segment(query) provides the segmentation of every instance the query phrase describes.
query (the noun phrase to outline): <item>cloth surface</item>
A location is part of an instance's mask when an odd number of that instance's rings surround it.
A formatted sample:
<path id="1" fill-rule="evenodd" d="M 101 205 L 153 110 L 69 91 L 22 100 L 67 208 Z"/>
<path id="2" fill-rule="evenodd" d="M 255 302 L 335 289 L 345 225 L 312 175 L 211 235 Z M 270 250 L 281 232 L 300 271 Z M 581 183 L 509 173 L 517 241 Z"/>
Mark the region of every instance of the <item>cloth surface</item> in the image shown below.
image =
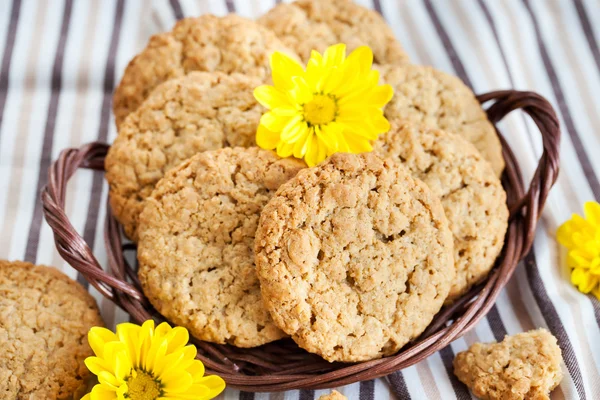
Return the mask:
<path id="1" fill-rule="evenodd" d="M 478 93 L 507 88 L 536 91 L 551 100 L 560 117 L 563 131 L 561 172 L 540 221 L 532 255 L 521 265 L 491 311 L 471 332 L 421 363 L 389 377 L 338 388 L 351 399 L 471 399 L 468 391 L 452 374 L 452 357 L 476 341 L 502 340 L 503 336 L 545 326 L 557 337 L 564 356 L 565 379 L 552 395 L 553 399 L 600 399 L 600 302 L 580 293 L 569 282 L 564 252 L 555 241 L 555 229 L 574 212 L 581 213 L 583 201 L 600 200 L 600 109 L 596 94 L 600 92 L 600 3 L 596 0 L 358 0 L 361 4 L 381 11 L 415 64 L 428 64 L 460 77 Z M 253 18 L 273 6 L 274 0 L 72 1 L 7 0 L 0 2 L 0 257 L 53 265 L 75 279 L 83 280 L 56 252 L 51 232 L 43 219 L 38 194 L 47 180 L 47 168 L 63 149 L 94 141 L 111 142 L 116 134 L 111 109 L 112 92 L 128 61 L 144 47 L 150 35 L 170 28 L 178 18 L 210 12 L 221 16 L 232 11 Z M 102 237 L 107 187 L 100 172 L 78 171 L 69 186 L 67 206 L 69 218 L 92 246 L 102 266 L 107 264 Z M 516 154 L 527 180 L 531 177 L 541 152 L 541 141 L 535 125 L 516 112 L 499 126 Z M 272 394 L 251 394 L 229 389 L 221 396 L 228 399 L 312 399 L 330 391 L 294 391 Z M 109 327 L 128 318 L 125 314 L 91 287 Z"/>

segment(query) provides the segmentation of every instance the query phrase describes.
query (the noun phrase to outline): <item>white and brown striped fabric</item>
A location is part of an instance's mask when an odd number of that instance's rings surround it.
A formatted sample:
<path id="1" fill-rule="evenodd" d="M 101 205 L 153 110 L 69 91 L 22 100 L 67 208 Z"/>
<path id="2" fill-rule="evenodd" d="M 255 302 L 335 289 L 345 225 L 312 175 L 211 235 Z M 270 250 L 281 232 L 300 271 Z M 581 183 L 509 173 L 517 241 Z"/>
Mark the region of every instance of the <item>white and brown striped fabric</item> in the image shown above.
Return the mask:
<path id="1" fill-rule="evenodd" d="M 553 399 L 600 399 L 600 302 L 578 292 L 570 285 L 564 264 L 565 254 L 555 241 L 555 229 L 574 212 L 580 212 L 583 201 L 600 199 L 600 60 L 600 2 L 593 0 L 362 0 L 358 2 L 382 13 L 415 63 L 428 64 L 457 75 L 478 93 L 504 88 L 536 91 L 547 97 L 556 107 L 563 129 L 561 174 L 540 221 L 533 253 L 524 261 L 490 313 L 472 332 L 422 363 L 386 378 L 343 387 L 338 390 L 353 399 L 470 399 L 470 393 L 452 374 L 453 356 L 476 341 L 501 340 L 504 336 L 542 326 L 551 330 L 558 339 L 565 361 L 565 379 L 552 395 Z M 49 227 L 44 223 L 38 194 L 46 182 L 47 167 L 62 149 L 93 141 L 112 141 L 116 133 L 110 105 L 112 92 L 128 61 L 142 48 L 151 34 L 169 29 L 179 17 L 208 13 L 222 15 L 232 11 L 253 18 L 273 6 L 274 0 L 173 0 L 169 1 L 79 0 L 0 0 L 0 258 L 19 259 L 56 266 L 85 285 L 84 280 L 57 255 Z M 101 173 L 79 172 L 68 189 L 68 215 L 93 248 L 101 263 L 106 263 L 102 235 L 107 189 Z M 541 141 L 532 123 L 516 113 L 501 124 L 502 131 L 516 153 L 526 177 L 531 176 L 541 153 Z M 297 391 L 273 394 L 253 394 L 227 389 L 223 396 L 228 399 L 310 400 L 327 391 Z M 127 316 L 91 288 L 109 325 L 125 320 Z"/>

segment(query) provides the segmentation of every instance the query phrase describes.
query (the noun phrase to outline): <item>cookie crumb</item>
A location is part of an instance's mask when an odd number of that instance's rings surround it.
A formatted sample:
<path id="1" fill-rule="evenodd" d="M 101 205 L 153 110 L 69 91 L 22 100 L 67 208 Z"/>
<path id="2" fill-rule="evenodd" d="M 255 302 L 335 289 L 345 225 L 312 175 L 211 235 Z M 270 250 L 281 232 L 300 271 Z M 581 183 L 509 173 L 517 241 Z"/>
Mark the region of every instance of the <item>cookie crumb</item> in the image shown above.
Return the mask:
<path id="1" fill-rule="evenodd" d="M 549 394 L 560 382 L 563 376 L 560 365 L 562 361 L 561 351 L 554 336 L 548 331 L 544 329 L 539 329 L 506 337 L 502 342 L 489 344 L 475 343 L 467 351 L 459 353 L 454 360 L 454 372 L 458 379 L 467 385 L 478 398 L 485 400 L 492 400 L 549 399 Z"/>
<path id="2" fill-rule="evenodd" d="M 341 393 L 336 390 L 332 390 L 332 392 L 328 394 L 321 395 L 318 400 L 347 400 L 347 397 L 345 396 Z"/>

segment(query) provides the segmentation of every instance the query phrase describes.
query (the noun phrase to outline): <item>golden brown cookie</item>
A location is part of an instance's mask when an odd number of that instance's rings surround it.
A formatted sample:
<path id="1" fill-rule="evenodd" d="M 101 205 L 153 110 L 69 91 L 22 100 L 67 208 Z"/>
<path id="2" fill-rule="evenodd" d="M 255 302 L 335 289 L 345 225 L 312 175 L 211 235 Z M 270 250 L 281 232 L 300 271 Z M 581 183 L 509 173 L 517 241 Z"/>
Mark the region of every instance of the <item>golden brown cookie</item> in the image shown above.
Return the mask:
<path id="1" fill-rule="evenodd" d="M 404 66 L 385 66 L 381 68 L 382 80 L 392 86 L 394 90 L 394 96 L 384 109 L 385 116 L 389 119 L 402 119 L 426 125 L 460 135 L 475 145 L 484 158 L 490 162 L 496 175 L 500 176 L 504 168 L 501 143 L 492 124 L 473 93 L 459 78 L 434 69 L 430 67 L 414 65 Z"/>
<path id="2" fill-rule="evenodd" d="M 374 145 L 374 152 L 384 158 L 391 158 L 401 163 L 409 169 L 415 177 L 426 183 L 433 193 L 440 198 L 454 238 L 454 256 L 457 273 L 448 297 L 447 302 L 451 302 L 487 276 L 503 246 L 508 222 L 508 210 L 506 204 L 506 195 L 499 180 L 489 164 L 481 156 L 472 144 L 459 136 L 421 125 L 399 121 L 392 119 L 390 131 L 380 136 Z"/>
<path id="3" fill-rule="evenodd" d="M 338 153 L 319 166 L 300 171 L 297 176 L 283 185 L 263 210 L 256 235 L 256 263 L 263 299 L 276 324 L 293 338 L 299 346 L 330 361 L 363 361 L 393 354 L 408 342 L 421 334 L 441 307 L 448 293 L 455 271 L 452 254 L 452 236 L 440 202 L 422 182 L 412 178 L 407 169 L 391 160 L 383 160 L 371 153 L 357 155 Z"/>
<path id="4" fill-rule="evenodd" d="M 331 393 L 323 395 L 320 396 L 318 400 L 347 400 L 347 397 L 345 396 L 341 393 L 335 390 L 332 390 Z"/>
<path id="5" fill-rule="evenodd" d="M 392 31 L 381 16 L 376 12 L 356 4 L 350 0 L 300 0 L 287 4 L 279 4 L 257 20 L 259 23 L 274 31 L 284 44 L 295 50 L 304 62 L 308 61 L 312 50 L 316 50 L 322 53 L 328 46 L 340 43 L 346 43 L 348 52 L 364 44 L 372 49 L 375 63 L 380 64 L 395 64 L 399 65 L 408 63 L 408 57 L 395 37 Z"/>
<path id="6" fill-rule="evenodd" d="M 145 293 L 158 311 L 175 323 L 188 328 L 193 335 L 202 340 L 219 343 L 229 343 L 239 347 L 254 347 L 286 336 L 273 323 L 261 300 L 258 280 L 255 273 L 253 249 L 255 232 L 261 210 L 280 185 L 296 174 L 306 164 L 296 159 L 280 159 L 272 152 L 254 148 L 227 148 L 198 154 L 167 173 L 148 200 L 140 217 L 138 250 L 139 276 Z"/>
<path id="7" fill-rule="evenodd" d="M 551 333 L 544 329 L 539 329 L 507 337 L 502 342 L 487 344 L 477 343 L 471 346 L 468 351 L 459 353 L 454 360 L 454 374 L 472 390 L 474 395 L 481 399 L 488 400 L 517 400 L 530 399 L 549 400 L 549 394 L 560 382 L 563 376 L 561 368 L 562 356 L 556 339 Z"/>
<path id="8" fill-rule="evenodd" d="M 124 227 L 125 232 L 133 241 L 138 240 L 136 231 L 143 200 L 150 195 L 155 185 L 167 170 L 199 152 L 232 146 L 254 146 L 256 129 L 264 109 L 254 98 L 253 89 L 261 84 L 259 79 L 237 74 L 228 75 L 217 72 L 194 72 L 182 77 L 168 81 L 157 87 L 150 97 L 122 124 L 120 133 L 111 147 L 105 162 L 106 176 L 110 189 L 110 201 L 112 212 Z"/>
<path id="9" fill-rule="evenodd" d="M 0 350 L 0 398 L 20 400 L 31 399 L 79 399 L 85 392 L 91 375 L 84 363 L 85 358 L 93 355 L 87 340 L 87 333 L 91 327 L 103 325 L 95 300 L 77 283 L 54 268 L 34 265 L 26 262 L 0 260 Z"/>
<path id="10" fill-rule="evenodd" d="M 233 14 L 222 17 L 207 14 L 196 18 L 188 18 L 178 21 L 172 31 L 152 36 L 145 49 L 130 62 L 125 71 L 122 79 L 114 94 L 113 108 L 118 128 L 127 115 L 136 110 L 153 89 L 164 81 L 184 75 L 192 71 L 220 71 L 226 73 L 237 72 L 266 81 L 270 78 L 269 56 L 275 51 L 282 51 L 297 59 L 296 54 L 283 45 L 274 33 L 255 22 Z"/>

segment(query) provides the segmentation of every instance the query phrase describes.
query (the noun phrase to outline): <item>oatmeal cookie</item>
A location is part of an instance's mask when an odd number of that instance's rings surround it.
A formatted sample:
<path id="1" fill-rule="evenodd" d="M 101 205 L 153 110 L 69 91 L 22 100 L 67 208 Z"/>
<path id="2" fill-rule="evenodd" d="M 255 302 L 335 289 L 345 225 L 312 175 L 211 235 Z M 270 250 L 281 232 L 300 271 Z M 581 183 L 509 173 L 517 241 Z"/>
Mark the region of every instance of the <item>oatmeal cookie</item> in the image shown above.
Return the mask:
<path id="1" fill-rule="evenodd" d="M 79 284 L 52 267 L 38 266 L 25 262 L 0 260 L 0 350 L 0 397 L 4 399 L 79 399 L 85 392 L 92 376 L 84 364 L 84 358 L 94 355 L 88 344 L 87 333 L 92 326 L 104 326 L 95 301 Z"/>
<path id="2" fill-rule="evenodd" d="M 562 356 L 556 339 L 551 333 L 544 329 L 539 329 L 511 336 L 506 336 L 502 342 L 487 344 L 477 343 L 470 347 L 468 351 L 459 353 L 454 360 L 454 374 L 472 390 L 474 395 L 481 399 L 488 400 L 497 400 L 550 399 L 549 394 L 560 382 L 563 376 L 561 368 Z"/>
<path id="3" fill-rule="evenodd" d="M 390 119 L 391 127 L 390 131 L 380 136 L 374 145 L 374 152 L 384 158 L 391 158 L 401 163 L 409 169 L 415 177 L 426 183 L 433 193 L 440 198 L 454 238 L 454 256 L 457 273 L 448 297 L 447 302 L 451 302 L 485 278 L 492 267 L 503 246 L 508 223 L 508 210 L 506 204 L 506 195 L 499 180 L 489 164 L 481 156 L 472 144 L 459 136 L 421 125 Z"/>
<path id="4" fill-rule="evenodd" d="M 357 155 L 338 153 L 319 166 L 300 171 L 298 175 L 283 185 L 263 210 L 256 235 L 256 266 L 261 285 L 262 297 L 276 324 L 293 338 L 299 346 L 328 360 L 351 362 L 368 360 L 392 354 L 423 332 L 444 302 L 455 274 L 452 253 L 452 236 L 439 199 L 421 182 L 412 178 L 408 170 L 392 160 L 383 160 L 371 153 Z"/>
<path id="5" fill-rule="evenodd" d="M 389 119 L 402 119 L 427 125 L 460 135 L 475 145 L 484 158 L 490 162 L 496 175 L 500 176 L 504 168 L 504 160 L 502 154 L 502 146 L 494 128 L 472 91 L 458 78 L 426 66 L 412 65 L 404 66 L 385 66 L 381 68 L 383 82 L 390 84 L 394 90 L 394 96 L 384 109 L 385 116 Z"/>
<path id="6" fill-rule="evenodd" d="M 361 6 L 350 0 L 301 0 L 286 4 L 279 4 L 257 20 L 259 23 L 274 31 L 284 44 L 295 50 L 304 62 L 308 61 L 312 50 L 316 50 L 322 53 L 328 46 L 340 43 L 346 43 L 348 52 L 364 44 L 372 49 L 375 63 L 380 64 L 395 64 L 399 65 L 408 63 L 408 57 L 396 39 L 391 29 L 377 12 Z"/>
<path id="7" fill-rule="evenodd" d="M 218 343 L 228 343 L 240 347 L 254 347 L 286 336 L 273 323 L 261 300 L 259 284 L 255 271 L 253 249 L 255 232 L 261 210 L 280 185 L 296 174 L 306 164 L 294 159 L 280 159 L 273 152 L 255 148 L 227 148 L 198 154 L 168 172 L 148 199 L 140 217 L 138 250 L 139 276 L 145 293 L 158 311 L 176 324 L 186 327 L 198 339 Z"/>
<path id="8" fill-rule="evenodd" d="M 239 74 L 228 75 L 217 72 L 194 72 L 182 77 L 168 81 L 157 87 L 150 97 L 122 124 L 120 133 L 111 147 L 105 161 L 106 176 L 110 189 L 110 201 L 112 212 L 123 226 L 127 236 L 136 242 L 137 238 L 136 230 L 143 200 L 150 195 L 155 185 L 165 172 L 198 152 L 232 146 L 252 146 L 255 142 L 255 132 L 264 109 L 254 98 L 253 89 L 260 84 L 260 80 Z"/>
<path id="9" fill-rule="evenodd" d="M 266 81 L 270 79 L 269 57 L 275 51 L 281 51 L 297 59 L 296 53 L 283 45 L 273 32 L 251 20 L 232 14 L 222 17 L 207 14 L 196 18 L 186 18 L 177 22 L 172 31 L 152 36 L 145 49 L 130 62 L 125 71 L 122 79 L 114 94 L 113 108 L 118 128 L 127 115 L 136 110 L 153 89 L 164 81 L 184 75 L 192 71 L 220 71 L 226 73 L 238 72 Z"/>

